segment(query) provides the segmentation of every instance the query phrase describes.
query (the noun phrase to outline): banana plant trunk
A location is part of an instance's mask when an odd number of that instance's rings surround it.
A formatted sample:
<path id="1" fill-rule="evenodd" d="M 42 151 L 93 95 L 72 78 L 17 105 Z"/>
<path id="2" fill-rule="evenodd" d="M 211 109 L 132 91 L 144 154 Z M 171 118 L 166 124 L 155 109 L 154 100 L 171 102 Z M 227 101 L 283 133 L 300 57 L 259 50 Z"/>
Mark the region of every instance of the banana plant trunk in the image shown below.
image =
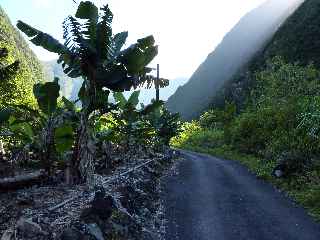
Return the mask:
<path id="1" fill-rule="evenodd" d="M 80 124 L 76 136 L 75 146 L 73 150 L 73 153 L 69 171 L 67 175 L 66 183 L 71 184 L 76 184 L 82 182 L 86 182 L 90 185 L 93 180 L 94 175 L 94 159 L 95 147 L 93 139 L 89 130 L 88 122 L 88 118 L 86 114 L 82 111 L 80 118 Z"/>
<path id="2" fill-rule="evenodd" d="M 49 177 L 52 175 L 52 164 L 54 160 L 56 152 L 55 153 L 54 132 L 54 121 L 52 117 L 49 117 L 46 127 L 43 130 L 41 135 L 41 139 L 42 149 L 40 158 L 45 170 Z"/>

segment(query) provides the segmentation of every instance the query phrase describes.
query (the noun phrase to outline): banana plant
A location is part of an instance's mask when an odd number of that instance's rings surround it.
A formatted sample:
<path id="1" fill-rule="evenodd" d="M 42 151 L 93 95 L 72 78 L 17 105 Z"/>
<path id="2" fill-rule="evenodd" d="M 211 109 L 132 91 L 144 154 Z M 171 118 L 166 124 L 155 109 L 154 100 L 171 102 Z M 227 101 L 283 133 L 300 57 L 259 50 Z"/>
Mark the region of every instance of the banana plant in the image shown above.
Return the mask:
<path id="1" fill-rule="evenodd" d="M 89 128 L 88 120 L 91 113 L 101 108 L 101 102 L 107 102 L 110 91 L 121 91 L 128 90 L 144 82 L 151 71 L 147 66 L 158 53 L 158 48 L 152 35 L 138 40 L 136 43 L 125 49 L 123 48 L 129 32 L 124 32 L 113 34 L 112 27 L 113 15 L 108 5 L 101 8 L 101 14 L 99 14 L 99 10 L 91 1 L 82 1 L 79 5 L 75 15 L 67 17 L 63 24 L 63 28 L 64 32 L 63 37 L 65 42 L 61 43 L 48 34 L 36 29 L 22 21 L 18 21 L 17 27 L 28 36 L 33 44 L 40 46 L 47 50 L 58 54 L 59 58 L 58 62 L 62 64 L 65 74 L 72 78 L 82 77 L 84 81 L 78 95 L 82 103 L 80 126 L 77 131 L 76 142 L 72 160 L 74 172 L 76 178 L 82 177 L 83 179 L 87 177 L 85 172 L 79 172 L 80 163 L 83 165 L 93 165 L 87 162 L 92 161 L 94 152 L 91 142 L 93 137 Z"/>
<path id="2" fill-rule="evenodd" d="M 160 145 L 164 145 L 169 146 L 170 139 L 178 134 L 180 130 L 180 118 L 179 114 L 175 113 L 171 113 L 164 107 L 166 106 L 161 106 L 161 107 L 152 112 L 146 116 L 146 119 L 150 124 L 155 131 L 156 133 L 155 135 L 157 139 L 158 144 Z"/>
<path id="3" fill-rule="evenodd" d="M 134 91 L 131 95 L 127 100 L 122 93 L 114 93 L 114 97 L 117 103 L 118 107 L 118 111 L 114 111 L 114 119 L 118 120 L 116 125 L 114 125 L 118 127 L 118 131 L 125 135 L 126 144 L 129 148 L 129 141 L 133 139 L 138 142 L 147 144 L 147 142 L 153 138 L 155 131 L 144 121 L 144 117 L 153 112 L 157 110 L 163 105 L 163 101 L 154 101 L 150 104 L 145 107 L 142 103 L 140 107 L 138 107 L 139 101 L 139 97 L 140 91 Z"/>
<path id="4" fill-rule="evenodd" d="M 75 115 L 75 108 L 72 102 L 64 98 L 61 99 L 64 103 L 64 108 L 58 107 L 58 100 L 60 88 L 57 77 L 53 82 L 40 83 L 34 85 L 33 92 L 38 104 L 38 109 L 36 110 L 24 105 L 14 105 L 0 110 L 0 126 L 6 126 L 10 135 L 19 139 L 22 143 L 21 149 L 27 149 L 31 146 L 35 149 L 37 149 L 41 162 L 50 176 L 51 173 L 52 165 L 57 159 L 57 155 L 69 150 L 73 147 L 75 126 L 70 124 L 70 123 Z"/>

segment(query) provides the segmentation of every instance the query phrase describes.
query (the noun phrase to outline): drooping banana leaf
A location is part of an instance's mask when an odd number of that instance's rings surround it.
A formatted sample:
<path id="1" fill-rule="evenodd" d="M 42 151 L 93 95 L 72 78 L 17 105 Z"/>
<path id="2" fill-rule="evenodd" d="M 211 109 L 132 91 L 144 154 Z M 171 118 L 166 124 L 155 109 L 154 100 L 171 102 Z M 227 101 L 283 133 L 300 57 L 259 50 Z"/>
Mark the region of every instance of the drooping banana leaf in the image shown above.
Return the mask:
<path id="1" fill-rule="evenodd" d="M 121 50 L 121 49 L 125 43 L 128 36 L 128 32 L 123 32 L 116 34 L 113 38 L 112 45 L 113 43 L 113 56 L 116 57 L 118 56 Z"/>
<path id="2" fill-rule="evenodd" d="M 35 85 L 34 86 L 33 91 L 38 103 L 39 107 L 41 111 L 48 115 L 52 114 L 56 109 L 57 107 L 57 100 L 59 96 L 60 87 L 57 81 L 53 82 L 40 83 Z"/>
<path id="3" fill-rule="evenodd" d="M 140 112 L 142 115 L 147 115 L 153 112 L 160 110 L 160 109 L 164 104 L 164 102 L 162 101 L 154 101 L 154 102 L 144 107 Z"/>
<path id="4" fill-rule="evenodd" d="M 129 98 L 127 102 L 127 104 L 131 104 L 134 108 L 135 107 L 138 105 L 139 101 L 139 99 L 140 91 L 134 91 Z"/>
<path id="5" fill-rule="evenodd" d="M 108 5 L 107 5 L 100 9 L 104 12 L 102 13 L 101 20 L 97 25 L 96 47 L 97 53 L 97 54 L 101 62 L 108 61 L 112 58 L 110 57 L 113 56 L 112 51 L 111 45 L 112 39 L 112 26 L 113 15 Z"/>
<path id="6" fill-rule="evenodd" d="M 140 78 L 140 82 L 138 86 L 135 87 L 146 87 L 144 88 L 149 89 L 156 85 L 156 83 L 158 84 L 159 88 L 164 88 L 168 86 L 169 86 L 170 81 L 168 79 L 162 78 L 156 79 L 158 78 L 151 75 L 145 75 Z"/>
<path id="7" fill-rule="evenodd" d="M 137 41 L 139 45 L 140 48 L 144 49 L 154 45 L 155 44 L 155 40 L 153 36 L 151 35 L 144 38 L 140 39 L 137 40 Z"/>
<path id="8" fill-rule="evenodd" d="M 123 110 L 125 107 L 127 103 L 127 101 L 123 94 L 124 93 L 119 92 L 115 92 L 113 95 L 119 107 Z"/>
<path id="9" fill-rule="evenodd" d="M 145 69 L 147 65 L 151 62 L 158 53 L 158 47 L 153 45 L 154 44 L 154 40 L 153 36 L 151 36 L 141 39 L 138 40 L 138 43 L 134 44 L 127 49 L 121 52 L 121 53 L 119 57 L 119 61 L 123 63 L 125 65 L 127 70 L 129 74 L 138 74 L 140 75 L 146 71 Z"/>
<path id="10" fill-rule="evenodd" d="M 55 129 L 54 136 L 55 147 L 58 153 L 62 153 L 61 154 L 67 151 L 71 150 L 74 142 L 74 131 L 72 127 L 72 125 L 67 123 L 67 124 L 61 126 Z"/>
<path id="11" fill-rule="evenodd" d="M 31 41 L 33 43 L 37 46 L 40 46 L 49 51 L 52 52 L 60 54 L 69 52 L 68 49 L 57 40 L 48 34 L 42 32 L 19 20 L 17 24 L 17 27 L 29 37 L 32 38 Z"/>
<path id="12" fill-rule="evenodd" d="M 12 132 L 16 135 L 22 137 L 27 141 L 32 141 L 35 135 L 31 125 L 27 122 L 16 119 L 14 116 L 10 116 L 9 121 L 8 119 L 9 124 L 9 128 L 11 132 Z"/>
<path id="13" fill-rule="evenodd" d="M 74 103 L 63 96 L 62 99 L 63 102 L 65 107 L 69 110 L 72 111 L 76 111 L 76 107 Z"/>

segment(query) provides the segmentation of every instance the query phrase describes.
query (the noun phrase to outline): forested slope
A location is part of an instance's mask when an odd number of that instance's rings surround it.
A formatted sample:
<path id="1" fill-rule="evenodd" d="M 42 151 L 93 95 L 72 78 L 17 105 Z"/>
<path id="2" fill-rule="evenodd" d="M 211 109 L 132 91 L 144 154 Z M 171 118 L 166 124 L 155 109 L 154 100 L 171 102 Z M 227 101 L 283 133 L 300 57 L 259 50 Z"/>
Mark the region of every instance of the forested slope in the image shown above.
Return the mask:
<path id="1" fill-rule="evenodd" d="M 223 88 L 220 91 L 213 99 L 211 103 L 211 107 L 221 107 L 226 101 L 235 102 L 238 106 L 242 108 L 246 102 L 249 93 L 255 85 L 255 73 L 264 69 L 265 69 L 267 61 L 276 56 L 281 56 L 286 63 L 298 63 L 304 66 L 308 64 L 313 63 L 318 69 L 320 65 L 320 41 L 318 36 L 320 35 L 320 17 L 319 13 L 320 9 L 320 2 L 316 0 L 306 0 L 297 10 L 281 27 L 261 52 L 252 59 L 245 68 L 240 70 L 231 80 L 225 83 Z"/>
<path id="2" fill-rule="evenodd" d="M 32 92 L 33 84 L 37 82 L 44 81 L 44 76 L 41 64 L 24 39 L 11 23 L 8 17 L 0 5 L 0 48 L 6 48 L 9 53 L 8 57 L 1 61 L 1 64 L 4 65 L 10 64 L 16 60 L 20 61 L 19 70 L 16 75 L 11 77 L 10 81 L 10 85 L 8 85 L 8 82 L 0 81 L 0 92 L 1 96 L 0 101 L 0 105 L 11 103 L 18 103 L 33 104 L 35 101 Z"/>
<path id="3" fill-rule="evenodd" d="M 269 0 L 243 17 L 239 22 L 225 37 L 221 43 L 208 57 L 204 63 L 200 65 L 187 84 L 177 90 L 175 94 L 168 100 L 167 105 L 171 111 L 181 113 L 183 118 L 188 119 L 196 117 L 207 108 L 224 84 L 228 81 L 254 57 L 265 46 L 275 33 L 279 27 L 291 14 L 303 0 L 288 1 L 284 0 Z"/>

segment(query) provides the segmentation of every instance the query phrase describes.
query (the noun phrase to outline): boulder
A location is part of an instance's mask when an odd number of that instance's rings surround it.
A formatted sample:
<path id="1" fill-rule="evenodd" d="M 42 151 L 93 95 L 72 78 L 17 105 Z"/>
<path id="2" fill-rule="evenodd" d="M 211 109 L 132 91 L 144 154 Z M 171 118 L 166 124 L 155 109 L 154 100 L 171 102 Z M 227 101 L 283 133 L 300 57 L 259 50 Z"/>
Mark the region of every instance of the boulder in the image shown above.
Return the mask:
<path id="1" fill-rule="evenodd" d="M 85 222 L 88 223 L 98 223 L 101 221 L 105 221 L 109 219 L 112 213 L 112 210 L 114 206 L 114 201 L 112 196 L 106 196 L 105 190 L 102 187 L 95 192 L 95 196 L 93 200 L 90 205 L 92 205 L 91 206 L 83 211 L 80 218 Z"/>

